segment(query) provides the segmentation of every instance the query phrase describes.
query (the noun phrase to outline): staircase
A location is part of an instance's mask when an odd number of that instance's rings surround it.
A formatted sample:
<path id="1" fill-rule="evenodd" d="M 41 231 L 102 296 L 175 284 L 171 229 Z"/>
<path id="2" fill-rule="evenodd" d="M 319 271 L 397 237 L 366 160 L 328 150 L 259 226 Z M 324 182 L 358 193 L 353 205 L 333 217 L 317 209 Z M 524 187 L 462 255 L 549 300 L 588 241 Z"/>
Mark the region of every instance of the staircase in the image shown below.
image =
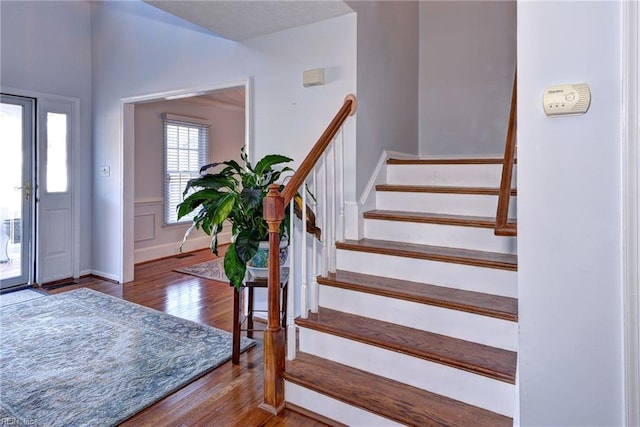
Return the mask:
<path id="1" fill-rule="evenodd" d="M 376 186 L 376 209 L 364 214 L 364 240 L 337 243 L 337 271 L 319 279 L 319 312 L 296 320 L 299 331 L 299 350 L 295 359 L 287 362 L 285 372 L 285 398 L 288 406 L 337 425 L 364 426 L 395 425 L 497 426 L 512 425 L 517 403 L 516 375 L 518 332 L 516 237 L 496 237 L 493 232 L 502 159 L 453 160 L 409 160 L 389 159 L 386 168 L 386 184 Z M 512 200 L 510 217 L 515 219 L 515 204 Z"/>

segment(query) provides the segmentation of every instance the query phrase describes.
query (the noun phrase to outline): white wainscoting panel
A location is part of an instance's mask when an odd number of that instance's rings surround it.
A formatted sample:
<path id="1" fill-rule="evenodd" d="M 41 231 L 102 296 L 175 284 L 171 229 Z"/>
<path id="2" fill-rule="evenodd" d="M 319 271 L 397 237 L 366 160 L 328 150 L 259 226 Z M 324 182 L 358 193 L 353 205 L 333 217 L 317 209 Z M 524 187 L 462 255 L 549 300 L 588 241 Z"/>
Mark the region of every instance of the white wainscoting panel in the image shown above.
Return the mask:
<path id="1" fill-rule="evenodd" d="M 134 263 L 139 263 L 174 255 L 178 253 L 185 233 L 190 224 L 164 226 L 163 213 L 163 198 L 139 198 L 134 201 Z M 211 238 L 199 230 L 194 230 L 182 248 L 186 252 L 207 248 L 210 246 Z M 230 231 L 224 230 L 218 237 L 219 244 L 230 243 Z"/>
<path id="2" fill-rule="evenodd" d="M 138 242 L 148 240 L 152 240 L 156 238 L 155 225 L 156 221 L 156 217 L 155 213 L 143 213 L 139 214 L 135 214 L 134 223 L 134 242 Z"/>

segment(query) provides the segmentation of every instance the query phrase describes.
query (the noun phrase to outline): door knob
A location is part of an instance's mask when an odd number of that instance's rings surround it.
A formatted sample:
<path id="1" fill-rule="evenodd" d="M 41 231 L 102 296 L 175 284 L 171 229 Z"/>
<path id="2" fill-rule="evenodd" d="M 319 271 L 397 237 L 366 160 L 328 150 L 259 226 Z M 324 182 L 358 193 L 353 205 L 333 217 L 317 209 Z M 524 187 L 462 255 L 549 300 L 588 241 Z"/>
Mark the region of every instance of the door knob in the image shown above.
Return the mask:
<path id="1" fill-rule="evenodd" d="M 15 190 L 24 190 L 25 198 L 27 201 L 30 199 L 31 189 L 30 183 L 27 182 L 25 185 L 26 186 L 22 186 L 14 187 Z"/>

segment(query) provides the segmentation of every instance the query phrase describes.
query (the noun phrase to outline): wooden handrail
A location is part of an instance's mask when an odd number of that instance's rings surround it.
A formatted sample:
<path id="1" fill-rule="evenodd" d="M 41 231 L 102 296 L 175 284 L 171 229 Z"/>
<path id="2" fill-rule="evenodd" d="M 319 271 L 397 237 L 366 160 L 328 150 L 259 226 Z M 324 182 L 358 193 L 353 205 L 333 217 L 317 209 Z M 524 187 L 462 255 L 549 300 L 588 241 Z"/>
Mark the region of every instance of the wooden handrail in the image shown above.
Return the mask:
<path id="1" fill-rule="evenodd" d="M 282 376 L 285 365 L 285 333 L 281 326 L 280 315 L 280 283 L 279 250 L 280 238 L 279 233 L 280 223 L 285 217 L 285 208 L 293 198 L 338 132 L 348 116 L 355 114 L 356 108 L 356 97 L 349 93 L 340 109 L 280 194 L 277 184 L 271 185 L 268 193 L 263 202 L 264 218 L 269 227 L 268 293 L 267 297 L 268 309 L 267 327 L 264 332 L 264 398 L 260 408 L 274 415 L 280 414 L 284 409 L 284 381 Z"/>
<path id="2" fill-rule="evenodd" d="M 516 224 L 508 222 L 508 215 L 511 191 L 511 185 L 516 152 L 517 105 L 517 72 L 514 79 L 509 119 L 503 164 L 501 180 L 494 233 L 495 235 L 504 236 L 513 236 L 517 235 L 517 229 Z"/>

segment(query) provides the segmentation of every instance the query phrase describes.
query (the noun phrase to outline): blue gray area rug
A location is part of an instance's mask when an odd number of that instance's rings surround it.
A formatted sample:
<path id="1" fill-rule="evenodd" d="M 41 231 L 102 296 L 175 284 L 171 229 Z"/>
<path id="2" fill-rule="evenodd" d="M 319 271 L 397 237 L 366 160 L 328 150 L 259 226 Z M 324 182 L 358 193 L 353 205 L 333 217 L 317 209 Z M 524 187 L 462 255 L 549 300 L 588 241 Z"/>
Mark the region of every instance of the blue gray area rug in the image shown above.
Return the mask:
<path id="1" fill-rule="evenodd" d="M 2 341 L 0 353 L 0 420 L 3 424 L 41 426 L 106 426 L 115 425 L 230 359 L 232 352 L 232 337 L 230 333 L 182 319 L 88 289 L 80 289 L 3 307 L 0 311 L 0 322 Z M 241 351 L 255 345 L 254 341 L 242 337 Z"/>
<path id="2" fill-rule="evenodd" d="M 14 291 L 6 293 L 0 294 L 0 308 L 5 306 L 23 302 L 32 299 L 39 298 L 43 297 L 47 295 L 46 293 L 30 289 L 23 289 L 25 290 Z"/>

